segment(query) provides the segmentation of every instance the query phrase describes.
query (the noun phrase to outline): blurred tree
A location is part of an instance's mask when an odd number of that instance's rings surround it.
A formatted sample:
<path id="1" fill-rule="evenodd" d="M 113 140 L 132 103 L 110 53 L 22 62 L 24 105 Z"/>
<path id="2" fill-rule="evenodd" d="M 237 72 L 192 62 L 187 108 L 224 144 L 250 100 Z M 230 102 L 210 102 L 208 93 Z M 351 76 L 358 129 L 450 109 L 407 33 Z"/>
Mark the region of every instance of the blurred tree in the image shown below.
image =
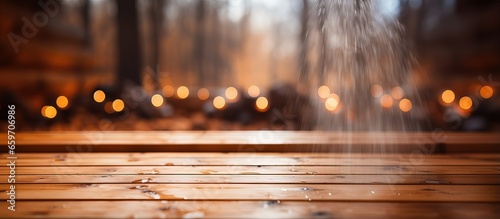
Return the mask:
<path id="1" fill-rule="evenodd" d="M 310 12 L 309 0 L 302 0 L 303 6 L 301 12 L 301 28 L 299 42 L 300 47 L 299 62 L 299 82 L 303 85 L 308 86 L 309 82 L 309 75 L 308 77 L 309 69 L 308 51 L 309 45 L 308 40 L 309 10 Z M 307 87 L 304 88 L 308 89 Z"/>
<path id="2" fill-rule="evenodd" d="M 159 88 L 159 83 L 158 77 L 159 79 L 160 61 L 161 37 L 163 34 L 163 24 L 164 24 L 163 20 L 165 15 L 164 14 L 165 5 L 171 1 L 157 0 L 153 0 L 150 4 L 150 11 L 149 16 L 150 14 L 151 28 L 151 34 L 152 52 L 151 65 L 154 69 L 153 74 L 154 79 L 155 77 L 155 86 L 158 91 Z"/>
<path id="3" fill-rule="evenodd" d="M 140 62 L 141 58 L 139 43 L 138 22 L 138 18 L 136 6 L 136 0 L 116 0 L 118 12 L 117 11 L 118 25 L 118 77 L 117 77 L 119 85 L 118 86 L 123 88 L 124 84 L 140 85 L 142 84 L 141 71 L 141 66 Z"/>

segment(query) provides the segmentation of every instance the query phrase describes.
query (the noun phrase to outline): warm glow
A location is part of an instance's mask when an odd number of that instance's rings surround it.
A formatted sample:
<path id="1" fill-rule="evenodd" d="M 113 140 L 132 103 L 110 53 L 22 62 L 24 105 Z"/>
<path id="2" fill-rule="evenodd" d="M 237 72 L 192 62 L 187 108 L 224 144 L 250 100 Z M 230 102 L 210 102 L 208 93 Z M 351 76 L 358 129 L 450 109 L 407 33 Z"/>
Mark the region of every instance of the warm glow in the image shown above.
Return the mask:
<path id="1" fill-rule="evenodd" d="M 319 87 L 317 92 L 319 96 L 319 97 L 323 98 L 327 98 L 330 94 L 331 91 L 330 91 L 329 87 L 328 87 L 324 85 L 320 87 Z"/>
<path id="2" fill-rule="evenodd" d="M 254 97 L 254 98 L 260 95 L 260 88 L 254 85 L 250 86 L 248 89 L 248 93 L 250 97 Z"/>
<path id="3" fill-rule="evenodd" d="M 406 112 L 410 111 L 412 108 L 412 102 L 408 99 L 402 99 L 399 103 L 399 109 L 400 107 L 401 111 Z"/>
<path id="4" fill-rule="evenodd" d="M 59 108 L 63 109 L 67 107 L 69 102 L 67 98 L 64 96 L 59 96 L 56 100 L 56 104 Z"/>
<path id="5" fill-rule="evenodd" d="M 334 111 L 337 107 L 339 103 L 338 96 L 336 97 L 338 98 L 333 97 L 329 97 L 325 102 L 325 108 L 329 111 Z"/>
<path id="6" fill-rule="evenodd" d="M 213 104 L 216 109 L 220 109 L 224 108 L 225 104 L 225 99 L 223 97 L 219 96 L 215 97 L 213 100 Z"/>
<path id="7" fill-rule="evenodd" d="M 205 88 L 200 88 L 202 89 L 199 89 L 197 94 L 199 99 L 201 100 L 205 100 L 209 98 L 210 94 L 209 90 Z"/>
<path id="8" fill-rule="evenodd" d="M 384 95 L 380 98 L 380 103 L 383 107 L 388 108 L 392 106 L 393 104 L 393 99 L 390 95 L 386 94 Z"/>
<path id="9" fill-rule="evenodd" d="M 237 98 L 238 93 L 237 89 L 233 87 L 228 87 L 225 91 L 225 95 L 229 100 L 233 100 Z"/>
<path id="10" fill-rule="evenodd" d="M 156 107 L 160 107 L 164 102 L 164 101 L 163 97 L 159 94 L 156 94 L 151 97 L 151 101 L 152 105 Z"/>
<path id="11" fill-rule="evenodd" d="M 375 97 L 379 97 L 383 94 L 383 90 L 381 86 L 379 85 L 374 85 L 372 86 L 370 91 L 372 96 Z"/>
<path id="12" fill-rule="evenodd" d="M 98 90 L 94 92 L 93 96 L 94 100 L 98 103 L 100 103 L 104 101 L 106 97 L 105 93 L 101 90 Z"/>
<path id="13" fill-rule="evenodd" d="M 119 112 L 123 110 L 125 105 L 124 106 L 124 102 L 120 99 L 117 99 L 112 102 L 112 107 L 114 111 Z"/>
<path id="14" fill-rule="evenodd" d="M 339 96 L 337 94 L 333 93 L 331 93 L 328 98 L 332 98 L 336 100 L 338 103 L 340 101 Z"/>
<path id="15" fill-rule="evenodd" d="M 259 97 L 259 99 L 258 97 L 255 103 L 256 109 L 261 112 L 267 111 L 269 103 L 268 102 L 267 98 L 263 97 Z"/>
<path id="16" fill-rule="evenodd" d="M 391 96 L 395 99 L 399 99 L 403 98 L 404 94 L 404 92 L 402 88 L 398 86 L 397 86 L 393 88 L 392 88 L 391 92 Z"/>
<path id="17" fill-rule="evenodd" d="M 46 118 L 45 111 L 48 106 L 43 106 L 41 110 L 41 114 L 44 118 L 45 116 Z"/>
<path id="18" fill-rule="evenodd" d="M 185 86 L 180 86 L 177 90 L 177 95 L 179 98 L 184 99 L 188 97 L 189 95 L 189 89 Z"/>
<path id="19" fill-rule="evenodd" d="M 55 117 L 57 115 L 57 111 L 55 107 L 51 106 L 44 106 L 42 109 L 42 115 L 43 115 L 47 118 L 51 119 Z"/>
<path id="20" fill-rule="evenodd" d="M 164 96 L 167 97 L 171 97 L 175 94 L 175 90 L 174 87 L 170 86 L 171 85 L 167 85 L 163 87 L 162 91 Z"/>
<path id="21" fill-rule="evenodd" d="M 483 86 L 480 90 L 480 94 L 482 98 L 487 99 L 493 96 L 493 88 L 489 86 Z"/>
<path id="22" fill-rule="evenodd" d="M 473 103 L 471 98 L 467 96 L 462 97 L 459 101 L 459 105 L 462 109 L 467 110 L 471 108 Z"/>
<path id="23" fill-rule="evenodd" d="M 441 96 L 443 101 L 443 102 L 448 104 L 454 101 L 455 99 L 455 95 L 453 91 L 449 90 L 445 90 L 442 94 Z"/>
<path id="24" fill-rule="evenodd" d="M 114 104 L 111 102 L 106 102 L 105 106 L 104 107 L 105 112 L 109 114 L 111 114 L 115 112 L 112 105 Z"/>

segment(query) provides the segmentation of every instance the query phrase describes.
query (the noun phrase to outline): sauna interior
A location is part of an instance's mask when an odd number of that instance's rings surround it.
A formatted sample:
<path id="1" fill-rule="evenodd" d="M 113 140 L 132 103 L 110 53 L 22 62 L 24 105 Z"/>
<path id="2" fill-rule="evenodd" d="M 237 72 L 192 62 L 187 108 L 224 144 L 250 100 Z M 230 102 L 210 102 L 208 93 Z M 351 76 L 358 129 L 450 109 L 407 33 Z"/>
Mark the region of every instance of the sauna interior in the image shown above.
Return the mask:
<path id="1" fill-rule="evenodd" d="M 0 218 L 392 218 L 500 218 L 500 1 L 493 0 L 21 0 L 0 0 Z"/>

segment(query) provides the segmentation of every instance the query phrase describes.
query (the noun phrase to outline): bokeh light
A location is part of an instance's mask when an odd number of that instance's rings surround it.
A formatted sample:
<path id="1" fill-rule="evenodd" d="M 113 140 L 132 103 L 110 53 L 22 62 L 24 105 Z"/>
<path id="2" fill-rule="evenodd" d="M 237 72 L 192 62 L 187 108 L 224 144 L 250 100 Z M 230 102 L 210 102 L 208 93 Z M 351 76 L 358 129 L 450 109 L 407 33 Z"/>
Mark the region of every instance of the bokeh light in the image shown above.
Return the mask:
<path id="1" fill-rule="evenodd" d="M 59 96 L 56 100 L 56 104 L 59 108 L 63 109 L 67 107 L 69 103 L 68 99 L 66 98 L 68 97 L 63 96 Z"/>
<path id="2" fill-rule="evenodd" d="M 393 104 L 393 97 L 392 99 L 391 95 L 385 94 L 380 98 L 380 104 L 385 108 L 390 108 Z"/>
<path id="3" fill-rule="evenodd" d="M 406 99 L 402 99 L 399 103 L 399 107 L 401 111 L 405 112 L 409 112 L 412 108 L 412 102 L 408 99 L 404 98 Z"/>
<path id="4" fill-rule="evenodd" d="M 404 90 L 401 87 L 397 86 L 395 87 L 393 87 L 391 91 L 391 96 L 395 99 L 399 100 L 399 99 L 403 98 L 404 94 Z"/>
<path id="5" fill-rule="evenodd" d="M 370 90 L 372 96 L 374 97 L 378 97 L 382 96 L 383 92 L 383 88 L 379 85 L 375 84 L 377 85 L 373 85 Z"/>
<path id="6" fill-rule="evenodd" d="M 104 108 L 104 109 L 106 113 L 111 114 L 115 112 L 113 108 L 113 102 L 112 102 L 109 101 L 105 103 Z"/>
<path id="7" fill-rule="evenodd" d="M 167 85 L 163 87 L 162 92 L 165 97 L 171 97 L 175 94 L 175 90 L 173 86 Z"/>
<path id="8" fill-rule="evenodd" d="M 319 97 L 324 98 L 328 98 L 328 95 L 329 97 L 331 90 L 330 92 L 330 88 L 325 85 L 324 85 L 320 87 L 319 87 L 317 92 Z"/>
<path id="9" fill-rule="evenodd" d="M 338 101 L 336 102 L 340 102 L 340 99 L 338 95 L 334 93 L 331 93 L 328 97 L 328 98 L 332 98 L 336 100 Z"/>
<path id="10" fill-rule="evenodd" d="M 260 94 L 260 88 L 254 85 L 253 85 L 249 87 L 248 90 L 248 94 L 250 97 L 254 97 L 254 98 L 259 96 Z"/>
<path id="11" fill-rule="evenodd" d="M 268 110 L 269 103 L 267 99 L 268 98 L 263 97 L 259 97 L 259 99 L 258 97 L 255 103 L 256 109 L 261 112 L 264 112 Z"/>
<path id="12" fill-rule="evenodd" d="M 467 110 L 471 108 L 473 104 L 472 99 L 470 97 L 466 96 L 462 97 L 459 101 L 459 105 L 462 109 Z"/>
<path id="13" fill-rule="evenodd" d="M 45 111 L 48 106 L 43 106 L 41 109 L 41 114 L 44 118 L 45 116 L 46 118 Z"/>
<path id="14" fill-rule="evenodd" d="M 101 90 L 96 90 L 93 95 L 93 97 L 95 101 L 95 102 L 100 103 L 104 101 L 106 97 L 105 93 Z"/>
<path id="15" fill-rule="evenodd" d="M 325 108 L 329 111 L 334 111 L 337 107 L 339 103 L 339 102 L 338 98 L 330 97 L 329 96 L 325 102 Z"/>
<path id="16" fill-rule="evenodd" d="M 219 96 L 215 97 L 213 100 L 213 104 L 216 109 L 221 109 L 225 107 L 225 99 L 223 97 Z"/>
<path id="17" fill-rule="evenodd" d="M 177 88 L 177 95 L 180 99 L 184 99 L 188 97 L 189 95 L 189 89 L 185 86 L 179 86 L 181 87 Z"/>
<path id="18" fill-rule="evenodd" d="M 42 113 L 43 116 L 50 119 L 54 118 L 57 114 L 57 111 L 55 107 L 51 106 L 44 106 L 42 109 L 43 112 Z"/>
<path id="19" fill-rule="evenodd" d="M 204 88 L 200 88 L 202 89 L 199 89 L 197 94 L 199 99 L 202 100 L 206 100 L 210 97 L 210 93 L 208 89 Z"/>
<path id="20" fill-rule="evenodd" d="M 163 97 L 159 94 L 156 94 L 151 97 L 151 101 L 152 105 L 156 107 L 160 107 L 164 102 L 164 101 Z"/>
<path id="21" fill-rule="evenodd" d="M 494 92 L 492 87 L 490 86 L 482 86 L 480 90 L 480 94 L 482 98 L 487 99 L 492 97 Z"/>
<path id="22" fill-rule="evenodd" d="M 232 100 L 236 99 L 238 95 L 238 92 L 236 88 L 232 87 L 228 87 L 225 91 L 225 97 L 226 95 L 227 99 Z"/>
<path id="23" fill-rule="evenodd" d="M 455 99 L 455 95 L 453 91 L 449 90 L 445 90 L 445 92 L 444 90 L 441 96 L 443 102 L 448 104 L 453 102 Z"/>
<path id="24" fill-rule="evenodd" d="M 125 105 L 123 101 L 121 99 L 117 99 L 112 102 L 112 107 L 115 112 L 120 112 L 124 109 Z"/>

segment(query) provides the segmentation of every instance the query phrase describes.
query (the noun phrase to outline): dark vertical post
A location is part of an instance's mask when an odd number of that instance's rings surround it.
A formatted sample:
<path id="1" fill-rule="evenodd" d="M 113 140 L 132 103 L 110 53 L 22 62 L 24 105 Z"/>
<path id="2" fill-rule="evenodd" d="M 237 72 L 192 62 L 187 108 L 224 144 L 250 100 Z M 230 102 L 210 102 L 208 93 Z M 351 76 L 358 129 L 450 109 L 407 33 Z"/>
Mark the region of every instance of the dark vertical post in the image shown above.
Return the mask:
<path id="1" fill-rule="evenodd" d="M 304 83 L 305 86 L 309 87 L 309 79 L 308 75 L 309 71 L 309 62 L 307 57 L 309 46 L 308 38 L 309 18 L 309 4 L 308 0 L 303 0 L 303 6 L 301 14 L 301 22 L 300 45 L 300 52 L 299 63 L 300 67 L 299 78 L 299 83 Z"/>
<path id="2" fill-rule="evenodd" d="M 153 72 L 155 80 L 155 88 L 159 90 L 159 82 L 160 60 L 160 55 L 161 41 L 163 25 L 164 1 L 162 0 L 155 0 L 151 2 L 150 9 L 151 28 L 152 27 L 151 33 L 152 55 L 151 66 L 154 70 Z"/>
<path id="3" fill-rule="evenodd" d="M 327 8 L 327 4 L 328 4 L 326 0 L 320 0 L 318 4 L 319 4 L 319 17 L 318 26 L 320 37 L 320 55 L 319 59 L 320 77 L 320 81 L 325 81 L 326 79 L 327 67 L 327 59 L 329 55 L 327 31 L 325 24 L 328 14 Z"/>
<path id="4" fill-rule="evenodd" d="M 197 24 L 194 46 L 194 54 L 196 75 L 198 76 L 197 80 L 199 86 L 202 86 L 205 81 L 206 60 L 205 59 L 205 47 L 206 47 L 204 38 L 206 33 L 206 22 L 207 18 L 206 9 L 206 2 L 203 0 L 198 0 L 196 11 L 196 26 Z"/>
<path id="5" fill-rule="evenodd" d="M 91 45 L 91 39 L 90 32 L 91 34 L 90 25 L 90 4 L 89 0 L 84 0 L 83 3 L 81 10 L 83 23 L 84 28 L 85 40 L 84 45 L 86 49 L 89 49 Z"/>
<path id="6" fill-rule="evenodd" d="M 130 83 L 133 85 L 142 85 L 141 70 L 141 59 L 139 43 L 138 22 L 138 17 L 136 7 L 136 0 L 116 0 L 118 10 L 117 14 L 118 26 L 118 78 L 119 86 L 121 90 L 126 83 Z"/>

